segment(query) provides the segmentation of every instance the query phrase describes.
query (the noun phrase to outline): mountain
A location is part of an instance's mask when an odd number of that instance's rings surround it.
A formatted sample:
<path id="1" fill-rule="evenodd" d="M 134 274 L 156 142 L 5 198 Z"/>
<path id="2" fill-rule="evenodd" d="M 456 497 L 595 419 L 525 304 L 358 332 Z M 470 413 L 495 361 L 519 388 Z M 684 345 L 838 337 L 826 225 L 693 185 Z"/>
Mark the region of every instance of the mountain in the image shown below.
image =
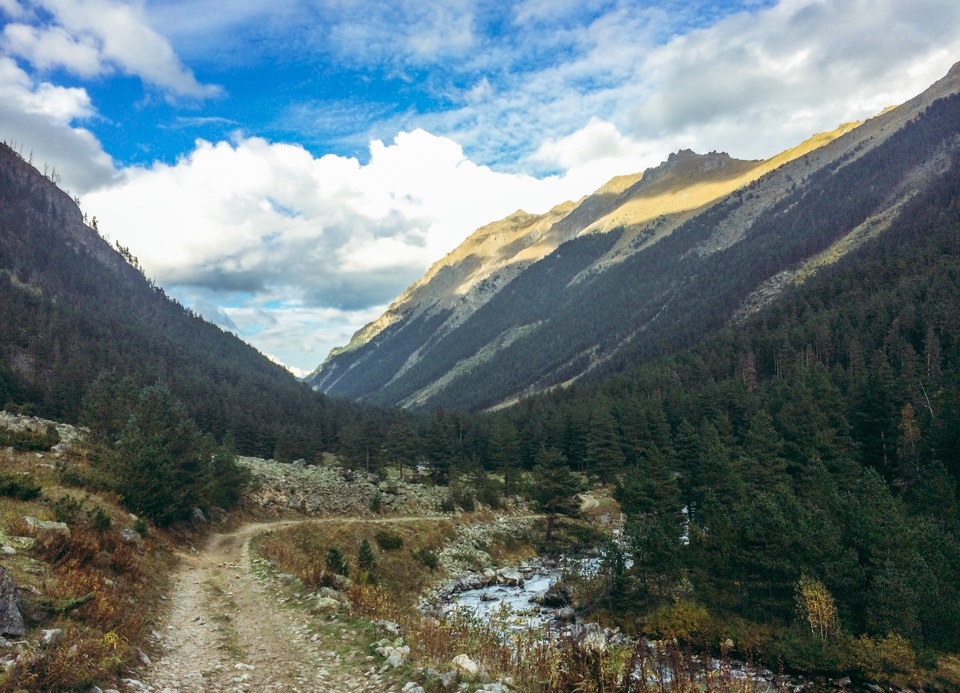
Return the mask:
<path id="1" fill-rule="evenodd" d="M 479 229 L 398 298 L 380 318 L 359 331 L 347 346 L 336 350 L 306 380 L 327 394 L 388 405 L 489 408 L 593 374 L 607 373 L 688 346 L 717 329 L 745 318 L 877 235 L 883 233 L 909 199 L 925 189 L 956 153 L 960 118 L 952 118 L 960 89 L 960 64 L 921 95 L 866 122 L 845 124 L 766 161 L 742 161 L 717 152 L 701 155 L 682 150 L 654 169 L 616 179 L 576 203 L 565 203 L 540 216 L 521 212 Z"/>
<path id="2" fill-rule="evenodd" d="M 242 452 L 266 456 L 296 446 L 302 455 L 333 448 L 339 419 L 347 418 L 344 406 L 312 391 L 238 338 L 205 321 L 170 298 L 142 274 L 136 259 L 125 249 L 111 247 L 86 221 L 76 202 L 6 145 L 0 145 L 0 404 L 14 404 L 55 420 L 77 422 L 84 397 L 97 378 L 109 374 L 138 388 L 160 380 L 166 382 L 203 430 L 221 439 L 229 432 Z"/>

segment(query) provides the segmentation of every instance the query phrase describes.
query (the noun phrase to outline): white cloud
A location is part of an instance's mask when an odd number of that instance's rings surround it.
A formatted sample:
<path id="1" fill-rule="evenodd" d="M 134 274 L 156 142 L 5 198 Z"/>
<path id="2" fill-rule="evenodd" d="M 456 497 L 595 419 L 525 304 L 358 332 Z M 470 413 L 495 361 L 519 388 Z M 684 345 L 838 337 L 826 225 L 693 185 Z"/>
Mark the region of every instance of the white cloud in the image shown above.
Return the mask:
<path id="1" fill-rule="evenodd" d="M 91 77 L 100 74 L 103 70 L 98 49 L 91 36 L 76 38 L 61 27 L 40 28 L 24 24 L 9 24 L 3 29 L 2 40 L 3 48 L 9 53 L 22 57 L 41 70 L 64 66 L 76 75 L 83 77 Z"/>
<path id="2" fill-rule="evenodd" d="M 8 25 L 4 31 L 4 46 L 6 50 L 29 61 L 38 69 L 62 68 L 82 77 L 90 77 L 117 69 L 126 74 L 135 76 L 169 94 L 198 98 L 205 98 L 222 94 L 221 87 L 200 84 L 190 70 L 180 62 L 167 40 L 150 27 L 142 5 L 118 2 L 113 0 L 35 0 L 34 7 L 41 7 L 52 15 L 58 24 L 51 26 Z M 11 5 L 8 11 L 11 16 L 27 16 L 25 9 Z"/>
<path id="3" fill-rule="evenodd" d="M 85 89 L 61 87 L 47 82 L 37 83 L 10 58 L 0 56 L 0 127 L 4 140 L 22 145 L 26 149 L 21 153 L 42 170 L 46 164 L 58 169 L 63 187 L 81 195 L 111 179 L 114 173 L 113 163 L 98 141 L 88 130 L 76 126 L 76 122 L 91 118 L 96 114 Z"/>
<path id="4" fill-rule="evenodd" d="M 223 309 L 253 344 L 303 368 L 311 361 L 291 361 L 278 342 L 265 345 L 263 336 L 304 330 L 290 321 L 301 314 L 290 311 L 290 301 L 309 311 L 334 310 L 339 315 L 368 314 L 373 306 L 383 306 L 422 274 L 431 263 L 450 250 L 475 228 L 523 207 L 532 212 L 544 211 L 580 188 L 577 180 L 555 177 L 541 180 L 528 176 L 499 173 L 471 162 L 455 142 L 420 131 L 399 134 L 393 143 L 372 142 L 369 162 L 363 166 L 355 159 L 329 155 L 316 159 L 300 146 L 270 143 L 262 139 L 238 137 L 233 143 L 198 141 L 193 152 L 174 164 L 124 170 L 121 183 L 85 197 L 84 208 L 97 215 L 100 230 L 129 247 L 150 274 L 165 286 L 206 292 L 206 296 L 244 296 L 239 309 Z M 337 342 L 322 342 L 309 356 L 318 363 Z M 252 307 L 278 324 L 258 327 L 247 309 Z M 263 305 L 282 296 L 282 308 Z M 335 334 L 356 330 L 355 323 Z"/>

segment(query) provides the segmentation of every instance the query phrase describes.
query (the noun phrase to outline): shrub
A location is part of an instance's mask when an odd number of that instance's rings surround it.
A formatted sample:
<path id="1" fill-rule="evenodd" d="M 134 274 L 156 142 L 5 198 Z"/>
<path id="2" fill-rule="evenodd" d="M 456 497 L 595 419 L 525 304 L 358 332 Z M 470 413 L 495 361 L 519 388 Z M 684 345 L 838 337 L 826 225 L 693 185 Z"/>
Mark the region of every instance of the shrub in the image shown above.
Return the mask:
<path id="1" fill-rule="evenodd" d="M 44 451 L 49 449 L 60 442 L 60 437 L 54 426 L 48 425 L 43 431 L 23 430 L 0 429 L 0 447 L 11 446 L 20 451 Z"/>
<path id="2" fill-rule="evenodd" d="M 41 494 L 41 487 L 34 482 L 31 477 L 21 477 L 5 474 L 0 475 L 0 495 L 18 500 L 25 501 L 33 500 Z"/>
<path id="3" fill-rule="evenodd" d="M 711 617 L 705 608 L 685 599 L 680 599 L 672 604 L 658 608 L 648 616 L 646 624 L 648 632 L 661 639 L 677 642 L 686 645 L 702 641 L 711 624 Z"/>
<path id="4" fill-rule="evenodd" d="M 376 560 L 371 546 L 368 540 L 364 539 L 359 547 L 358 556 L 358 566 L 362 571 L 369 572 L 375 568 L 376 564 Z"/>
<path id="5" fill-rule="evenodd" d="M 437 552 L 424 548 L 412 551 L 412 555 L 420 562 L 430 570 L 433 571 L 439 566 L 439 558 Z"/>
<path id="6" fill-rule="evenodd" d="M 380 549 L 384 551 L 391 551 L 400 549 L 403 545 L 403 540 L 401 536 L 391 531 L 384 530 L 382 531 L 378 531 L 375 535 L 375 540 Z"/>
<path id="7" fill-rule="evenodd" d="M 327 569 L 338 575 L 349 576 L 349 566 L 342 552 L 336 547 L 330 547 L 327 552 L 325 560 Z"/>

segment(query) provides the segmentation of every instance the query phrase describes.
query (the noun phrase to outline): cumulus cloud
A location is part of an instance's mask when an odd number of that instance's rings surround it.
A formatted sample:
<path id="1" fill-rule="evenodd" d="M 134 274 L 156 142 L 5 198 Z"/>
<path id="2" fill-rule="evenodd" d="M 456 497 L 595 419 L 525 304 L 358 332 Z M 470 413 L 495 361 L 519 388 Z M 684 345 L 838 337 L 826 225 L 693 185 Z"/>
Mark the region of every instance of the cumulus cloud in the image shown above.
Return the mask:
<path id="1" fill-rule="evenodd" d="M 98 217 L 100 230 L 129 247 L 151 275 L 164 285 L 204 292 L 206 304 L 213 304 L 212 295 L 241 297 L 239 307 L 223 311 L 259 347 L 267 334 L 277 335 L 305 311 L 335 311 L 337 315 L 366 314 L 385 305 L 474 229 L 523 207 L 532 212 L 545 211 L 581 185 L 572 179 L 499 173 L 470 161 L 456 142 L 419 130 L 398 135 L 392 143 L 371 142 L 369 162 L 331 155 L 316 158 L 300 146 L 238 136 L 233 142 L 198 142 L 191 153 L 174 164 L 124 170 L 122 183 L 87 196 L 83 206 Z M 326 343 L 311 355 L 319 362 L 335 343 Z M 284 297 L 278 305 L 264 307 L 267 297 Z M 206 308 L 206 314 L 228 326 L 219 314 Z M 267 314 L 279 323 L 262 325 Z M 282 353 L 277 344 L 265 350 Z"/>
<path id="2" fill-rule="evenodd" d="M 47 165 L 57 168 L 62 177 L 62 186 L 75 193 L 82 194 L 109 181 L 114 173 L 113 160 L 104 151 L 99 141 L 87 130 L 75 124 L 95 116 L 95 112 L 87 92 L 81 88 L 57 86 L 48 82 L 36 82 L 10 58 L 0 56 L 0 121 L 4 139 L 25 148 L 22 154 L 42 170 Z"/>
<path id="3" fill-rule="evenodd" d="M 84 78 L 117 70 L 135 76 L 169 94 L 205 99 L 222 93 L 221 87 L 200 84 L 189 69 L 183 65 L 166 39 L 151 28 L 141 5 L 105 0 L 34 0 L 33 9 L 46 11 L 57 21 L 55 25 L 11 24 L 4 28 L 3 43 L 5 50 L 26 60 L 39 69 L 62 68 Z M 14 17 L 34 17 L 22 6 L 8 1 L 2 10 Z"/>

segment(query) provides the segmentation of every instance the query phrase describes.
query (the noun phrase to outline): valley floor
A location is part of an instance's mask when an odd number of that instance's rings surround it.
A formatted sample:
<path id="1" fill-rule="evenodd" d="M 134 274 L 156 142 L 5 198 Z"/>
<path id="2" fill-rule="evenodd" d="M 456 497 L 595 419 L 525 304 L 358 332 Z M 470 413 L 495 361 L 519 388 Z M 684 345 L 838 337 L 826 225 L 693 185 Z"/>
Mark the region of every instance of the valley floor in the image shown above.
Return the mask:
<path id="1" fill-rule="evenodd" d="M 381 676 L 359 628 L 346 621 L 322 624 L 305 610 L 284 608 L 290 597 L 279 588 L 255 574 L 250 545 L 253 538 L 264 532 L 294 525 L 299 521 L 283 521 L 248 525 L 233 533 L 212 535 L 204 551 L 183 555 L 182 566 L 175 579 L 159 637 L 163 656 L 151 666 L 142 684 L 127 679 L 130 690 L 159 691 L 373 691 L 398 690 L 403 684 Z M 381 523 L 389 522 L 422 521 L 422 517 L 400 517 L 365 521 Z M 325 520 L 305 520 L 300 522 L 344 522 L 344 517 Z"/>

